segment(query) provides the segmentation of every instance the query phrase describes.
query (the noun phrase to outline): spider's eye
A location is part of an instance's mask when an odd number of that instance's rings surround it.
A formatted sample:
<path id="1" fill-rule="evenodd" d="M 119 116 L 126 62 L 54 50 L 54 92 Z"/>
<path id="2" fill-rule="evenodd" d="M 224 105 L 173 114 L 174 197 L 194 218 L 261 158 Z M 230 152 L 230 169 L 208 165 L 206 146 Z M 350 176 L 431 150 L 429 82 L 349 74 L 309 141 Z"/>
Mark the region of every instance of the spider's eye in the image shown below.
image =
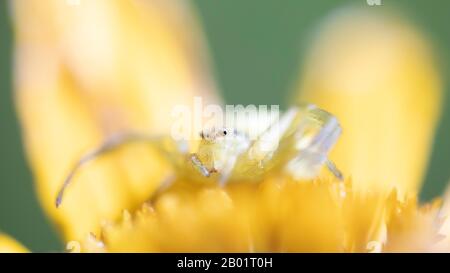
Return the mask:
<path id="1" fill-rule="evenodd" d="M 224 137 L 226 134 L 227 136 L 227 131 L 225 129 L 223 132 Z"/>

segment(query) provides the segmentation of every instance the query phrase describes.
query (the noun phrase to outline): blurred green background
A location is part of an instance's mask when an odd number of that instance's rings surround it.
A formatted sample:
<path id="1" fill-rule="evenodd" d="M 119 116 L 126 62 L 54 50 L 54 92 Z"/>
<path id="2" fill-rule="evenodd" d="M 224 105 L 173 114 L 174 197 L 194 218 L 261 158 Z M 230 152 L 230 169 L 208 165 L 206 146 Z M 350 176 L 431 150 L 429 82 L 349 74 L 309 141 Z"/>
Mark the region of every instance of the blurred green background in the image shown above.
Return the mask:
<path id="1" fill-rule="evenodd" d="M 202 23 L 208 40 L 218 83 L 228 103 L 255 104 L 277 104 L 286 105 L 287 94 L 295 82 L 298 71 L 312 34 L 318 23 L 335 8 L 351 3 L 357 6 L 367 6 L 366 0 L 341 1 L 331 0 L 312 0 L 308 1 L 294 0 L 192 0 Z M 1 0 L 0 5 L 0 122 L 1 126 L 0 159 L 0 231 L 5 232 L 16 238 L 33 251 L 61 251 L 63 247 L 54 229 L 43 214 L 36 198 L 30 173 L 25 160 L 20 138 L 20 132 L 15 113 L 12 90 L 12 34 L 8 11 L 7 1 Z M 425 1 L 411 0 L 382 0 L 383 6 L 370 8 L 394 8 L 404 14 L 425 31 L 434 43 L 441 61 L 443 75 L 447 80 L 450 56 L 446 49 L 450 48 L 450 1 L 444 0 Z M 428 200 L 442 193 L 450 176 L 450 106 L 450 98 L 446 95 L 444 105 L 444 113 L 437 134 L 431 161 L 421 195 L 421 200 Z"/>

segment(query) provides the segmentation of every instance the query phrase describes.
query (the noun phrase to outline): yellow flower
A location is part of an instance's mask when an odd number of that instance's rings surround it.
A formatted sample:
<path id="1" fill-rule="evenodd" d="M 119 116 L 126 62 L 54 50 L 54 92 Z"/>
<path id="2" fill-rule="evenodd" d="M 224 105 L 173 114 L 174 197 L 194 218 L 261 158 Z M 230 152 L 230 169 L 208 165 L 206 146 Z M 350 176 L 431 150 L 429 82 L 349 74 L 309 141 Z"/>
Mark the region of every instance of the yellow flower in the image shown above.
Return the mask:
<path id="1" fill-rule="evenodd" d="M 190 103 L 192 95 L 201 95 L 207 100 L 214 101 L 214 90 L 203 55 L 204 49 L 194 20 L 190 15 L 188 8 L 180 1 L 114 1 L 106 0 L 84 1 L 79 5 L 72 6 L 61 0 L 39 1 L 20 0 L 11 2 L 14 17 L 16 48 L 16 100 L 29 161 L 36 178 L 37 193 L 45 210 L 61 229 L 65 239 L 79 239 L 89 232 L 98 233 L 101 220 L 117 218 L 123 208 L 135 208 L 151 195 L 164 173 L 165 166 L 158 158 L 157 153 L 146 145 L 130 145 L 116 154 L 94 163 L 89 171 L 80 175 L 61 209 L 55 209 L 54 198 L 64 178 L 76 160 L 86 151 L 98 145 L 105 137 L 118 132 L 133 130 L 159 134 L 168 130 L 171 121 L 170 110 L 174 105 Z"/>
<path id="2" fill-rule="evenodd" d="M 314 44 L 299 85 L 300 99 L 312 102 L 336 115 L 344 128 L 344 133 L 331 156 L 340 166 L 343 172 L 353 176 L 355 188 L 384 190 L 395 186 L 401 196 L 410 193 L 415 194 L 419 191 L 428 159 L 436 125 L 439 116 L 442 90 L 441 81 L 435 67 L 429 46 L 424 38 L 411 26 L 396 17 L 380 14 L 371 10 L 358 11 L 348 15 L 348 9 L 334 14 L 324 26 Z"/>
<path id="3" fill-rule="evenodd" d="M 331 157 L 344 172 L 344 183 L 324 173 L 311 180 L 295 179 L 276 168 L 256 178 L 245 176 L 222 187 L 215 183 L 200 183 L 190 174 L 174 172 L 176 179 L 172 187 L 154 196 L 154 192 L 173 168 L 151 145 L 131 144 L 96 160 L 78 173 L 60 209 L 53 207 L 57 192 L 68 171 L 84 152 L 95 147 L 113 133 L 127 131 L 149 131 L 154 134 L 169 132 L 171 106 L 181 103 L 188 104 L 197 92 L 215 102 L 215 89 L 209 76 L 199 32 L 187 6 L 181 1 L 125 1 L 99 0 L 87 1 L 75 8 L 55 0 L 46 2 L 24 0 L 12 2 L 16 36 L 16 100 L 29 161 L 36 178 L 36 187 L 43 207 L 60 228 L 70 249 L 80 241 L 82 251 L 221 252 L 300 252 L 450 251 L 449 239 L 448 202 L 419 205 L 416 196 L 419 189 L 440 107 L 441 86 L 427 43 L 414 28 L 400 20 L 355 10 L 342 11 L 322 27 L 303 73 L 300 96 L 335 114 L 341 122 L 344 133 Z"/>
<path id="4" fill-rule="evenodd" d="M 5 235 L 0 233 L 0 253 L 23 253 L 28 252 L 28 250 L 18 242 Z"/>

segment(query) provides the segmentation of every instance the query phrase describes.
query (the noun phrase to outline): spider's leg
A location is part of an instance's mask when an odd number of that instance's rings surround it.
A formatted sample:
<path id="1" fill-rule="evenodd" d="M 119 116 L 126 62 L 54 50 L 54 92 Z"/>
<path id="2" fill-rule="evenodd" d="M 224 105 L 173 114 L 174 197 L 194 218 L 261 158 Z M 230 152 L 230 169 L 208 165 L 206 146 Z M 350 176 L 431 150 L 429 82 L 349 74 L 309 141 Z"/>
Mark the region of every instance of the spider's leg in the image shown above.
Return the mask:
<path id="1" fill-rule="evenodd" d="M 189 158 L 193 165 L 204 177 L 209 177 L 211 174 L 210 170 L 204 165 L 200 159 L 197 154 L 193 153 L 195 154 L 191 154 Z"/>
<path id="2" fill-rule="evenodd" d="M 327 159 L 325 163 L 328 169 L 335 177 L 341 181 L 344 179 L 343 176 L 342 172 L 341 172 L 331 160 Z"/>
<path id="3" fill-rule="evenodd" d="M 79 170 L 82 167 L 91 161 L 102 155 L 115 149 L 127 143 L 131 142 L 140 141 L 145 141 L 154 142 L 162 138 L 154 136 L 150 136 L 142 134 L 136 134 L 130 133 L 128 134 L 120 134 L 112 136 L 104 141 L 102 145 L 95 149 L 82 156 L 78 162 L 76 162 L 64 181 L 58 193 L 55 203 L 57 208 L 61 205 L 64 193 L 67 187 L 69 186 L 75 175 Z"/>

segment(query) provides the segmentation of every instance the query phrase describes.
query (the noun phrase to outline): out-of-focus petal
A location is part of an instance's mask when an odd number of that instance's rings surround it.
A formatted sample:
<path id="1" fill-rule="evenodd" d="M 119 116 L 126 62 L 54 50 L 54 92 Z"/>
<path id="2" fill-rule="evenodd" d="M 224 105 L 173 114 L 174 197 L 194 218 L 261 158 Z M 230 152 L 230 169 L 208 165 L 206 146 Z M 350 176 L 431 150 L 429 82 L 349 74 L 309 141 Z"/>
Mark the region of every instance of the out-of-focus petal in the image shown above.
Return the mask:
<path id="1" fill-rule="evenodd" d="M 439 235 L 443 237 L 435 246 L 434 251 L 445 252 L 450 252 L 450 188 L 448 187 L 445 194 L 443 198 L 443 203 L 442 207 L 439 212 L 438 219 L 439 220 L 441 224 L 439 227 Z"/>
<path id="2" fill-rule="evenodd" d="M 428 42 L 415 28 L 392 14 L 388 15 L 374 10 L 343 9 L 336 13 L 324 23 L 308 57 L 301 79 L 299 100 L 315 103 L 338 117 L 343 127 L 343 134 L 332 153 L 331 157 L 347 176 L 351 176 L 355 182 L 354 189 L 388 190 L 396 186 L 400 197 L 419 190 L 427 163 L 433 139 L 433 135 L 440 112 L 441 90 L 441 81 L 436 69 Z"/>
<path id="3" fill-rule="evenodd" d="M 397 203 L 393 208 L 387 227 L 387 241 L 383 251 L 388 252 L 434 252 L 439 251 L 437 247 L 444 239 L 449 240 L 439 233 L 439 229 L 442 224 L 442 220 L 438 215 L 441 204 L 441 200 L 436 200 L 420 207 L 414 198 L 404 203 Z M 447 253 L 450 248 L 447 248 Z"/>
<path id="4" fill-rule="evenodd" d="M 43 2 L 38 0 L 18 0 L 11 2 L 14 24 L 16 48 L 15 70 L 16 102 L 23 130 L 23 136 L 30 165 L 35 175 L 37 192 L 43 207 L 62 229 L 67 240 L 84 238 L 89 232 L 98 233 L 101 220 L 115 219 L 123 208 L 131 209 L 144 201 L 166 175 L 167 167 L 156 151 L 147 145 L 130 145 L 89 165 L 76 176 L 76 180 L 66 193 L 65 199 L 60 209 L 55 209 L 55 197 L 62 182 L 70 169 L 83 153 L 99 145 L 105 137 L 119 131 L 141 131 L 154 134 L 167 133 L 172 123 L 171 108 L 177 104 L 192 105 L 192 97 L 199 94 L 207 101 L 215 101 L 215 89 L 209 71 L 201 34 L 185 1 L 169 1 L 163 0 L 149 1 L 93 0 L 69 1 L 51 0 Z"/>
<path id="5" fill-rule="evenodd" d="M 25 253 L 29 252 L 25 247 L 15 240 L 4 234 L 1 234 L 0 232 L 0 253 Z"/>

